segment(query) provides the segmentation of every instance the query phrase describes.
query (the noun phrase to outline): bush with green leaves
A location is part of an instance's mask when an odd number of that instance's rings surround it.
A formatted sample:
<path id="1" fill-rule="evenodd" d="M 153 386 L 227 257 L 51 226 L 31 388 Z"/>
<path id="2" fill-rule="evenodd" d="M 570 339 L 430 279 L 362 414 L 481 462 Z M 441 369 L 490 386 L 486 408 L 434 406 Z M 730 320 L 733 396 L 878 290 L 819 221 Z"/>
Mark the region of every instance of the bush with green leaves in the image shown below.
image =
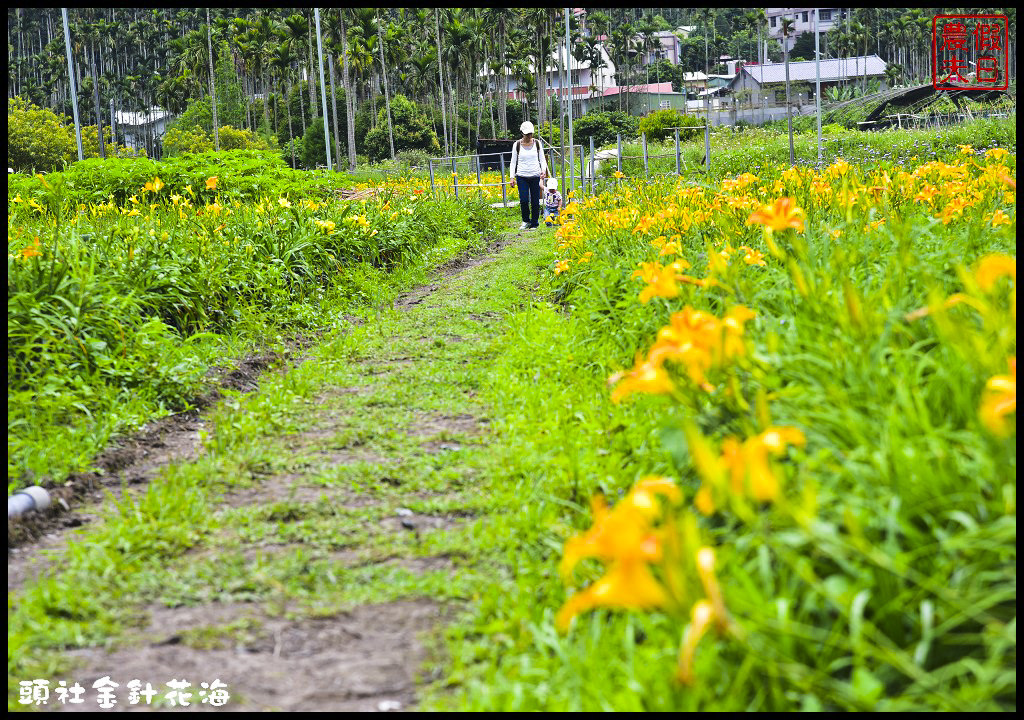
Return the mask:
<path id="1" fill-rule="evenodd" d="M 305 168 L 313 168 L 326 165 L 326 150 L 323 117 L 315 117 L 307 127 L 305 134 L 301 138 L 300 160 Z M 334 157 L 334 145 L 332 144 L 331 152 Z"/>
<path id="2" fill-rule="evenodd" d="M 144 185 L 158 177 L 168 193 L 188 197 L 192 201 L 205 202 L 218 194 L 241 202 L 268 196 L 308 197 L 322 199 L 330 196 L 336 188 L 350 184 L 351 180 L 345 175 L 307 173 L 289 168 L 277 152 L 262 150 L 230 150 L 201 152 L 171 157 L 158 161 L 147 158 L 126 158 L 90 159 L 71 165 L 64 171 L 47 176 L 51 182 L 63 182 L 63 202 L 73 205 L 112 202 L 122 205 L 134 196 L 137 200 Z M 9 178 L 9 198 L 18 194 L 27 201 L 33 198 L 41 202 L 50 195 L 41 177 L 14 175 Z M 218 180 L 215 189 L 206 188 L 207 179 L 216 176 Z"/>
<path id="3" fill-rule="evenodd" d="M 170 157 L 181 155 L 198 153 L 213 150 L 213 141 L 209 134 L 200 126 L 172 125 L 165 134 L 162 140 L 162 145 L 165 156 Z"/>
<path id="4" fill-rule="evenodd" d="M 674 137 L 674 128 L 689 128 L 680 131 L 680 140 L 687 140 L 697 136 L 699 128 L 703 129 L 703 122 L 692 115 L 686 115 L 674 109 L 660 109 L 640 119 L 638 128 L 639 132 L 645 135 L 649 141 L 663 141 Z"/>
<path id="5" fill-rule="evenodd" d="M 49 110 L 17 97 L 8 100 L 8 166 L 19 172 L 46 171 L 57 169 L 77 156 L 77 145 L 73 129 L 67 127 L 63 118 Z"/>
<path id="6" fill-rule="evenodd" d="M 415 104 L 402 95 L 396 95 L 391 102 L 391 121 L 394 137 L 394 149 L 396 153 L 407 151 L 420 151 L 436 155 L 440 153 L 440 146 L 437 136 L 429 126 L 426 117 Z M 378 113 L 376 126 L 365 135 L 366 154 L 371 162 L 377 162 L 390 157 L 390 146 L 388 121 L 385 108 L 381 108 Z"/>
<path id="7" fill-rule="evenodd" d="M 617 135 L 621 135 L 624 140 L 636 138 L 638 131 L 639 119 L 621 111 L 611 111 L 607 112 L 589 112 L 574 120 L 574 141 L 587 146 L 592 138 L 595 146 L 599 147 L 617 142 Z"/>
<path id="8" fill-rule="evenodd" d="M 117 144 L 112 138 L 110 125 L 104 127 L 104 151 L 107 158 L 129 158 L 145 156 L 145 149 L 135 149 Z M 96 158 L 100 157 L 99 139 L 97 126 L 91 125 L 82 127 L 83 154 L 85 158 Z"/>
<path id="9" fill-rule="evenodd" d="M 214 149 L 214 139 L 201 127 L 171 127 L 163 138 L 164 153 L 168 156 L 175 156 L 209 151 Z M 228 124 L 219 128 L 220 150 L 235 150 L 276 151 L 277 147 L 276 139 L 272 135 L 269 141 L 252 130 L 234 128 Z"/>

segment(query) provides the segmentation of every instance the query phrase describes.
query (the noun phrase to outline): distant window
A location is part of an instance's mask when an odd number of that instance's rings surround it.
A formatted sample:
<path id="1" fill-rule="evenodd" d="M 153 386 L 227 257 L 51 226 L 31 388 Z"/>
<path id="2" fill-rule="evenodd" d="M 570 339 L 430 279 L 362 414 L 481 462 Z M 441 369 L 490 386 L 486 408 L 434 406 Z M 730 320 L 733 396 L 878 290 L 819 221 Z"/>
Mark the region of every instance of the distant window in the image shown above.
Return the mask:
<path id="1" fill-rule="evenodd" d="M 830 22 L 832 19 L 832 10 L 820 10 L 819 13 L 819 20 L 822 22 Z"/>
<path id="2" fill-rule="evenodd" d="M 659 103 L 660 108 L 667 109 L 667 108 L 671 108 L 671 101 L 665 100 L 664 100 Z"/>
<path id="3" fill-rule="evenodd" d="M 771 22 L 771 27 L 776 27 L 778 18 L 773 16 L 770 20 Z"/>
<path id="4" fill-rule="evenodd" d="M 805 23 L 809 22 L 808 21 L 808 12 L 803 12 L 802 15 L 802 21 Z"/>
<path id="5" fill-rule="evenodd" d="M 775 89 L 775 102 L 778 104 L 785 104 L 786 100 L 786 93 L 785 89 Z"/>

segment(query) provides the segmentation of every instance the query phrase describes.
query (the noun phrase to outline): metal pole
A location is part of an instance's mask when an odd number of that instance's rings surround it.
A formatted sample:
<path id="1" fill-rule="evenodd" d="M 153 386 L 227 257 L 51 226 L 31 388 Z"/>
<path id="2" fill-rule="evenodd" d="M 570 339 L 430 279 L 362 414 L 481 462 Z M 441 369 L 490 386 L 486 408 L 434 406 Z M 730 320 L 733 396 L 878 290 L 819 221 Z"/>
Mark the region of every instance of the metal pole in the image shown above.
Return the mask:
<path id="1" fill-rule="evenodd" d="M 505 167 L 504 156 L 503 153 L 499 155 L 501 171 L 501 180 L 502 196 L 503 206 L 507 206 L 508 202 L 507 195 L 507 188 L 505 176 Z"/>
<path id="2" fill-rule="evenodd" d="M 591 195 L 596 194 L 595 158 L 594 157 L 595 153 L 593 136 L 591 136 L 589 141 L 590 149 L 590 161 Z"/>
<path id="3" fill-rule="evenodd" d="M 315 7 L 315 20 L 317 36 L 317 44 L 319 64 L 324 130 L 326 151 L 327 171 L 331 173 L 332 167 L 332 163 L 327 108 L 327 103 L 324 68 L 322 45 L 320 21 L 319 9 Z"/>
<path id="4" fill-rule="evenodd" d="M 585 155 L 584 150 L 582 144 L 579 147 L 580 170 L 581 188 L 581 192 L 584 197 L 586 195 L 585 172 L 584 174 L 585 164 Z"/>
<path id="5" fill-rule="evenodd" d="M 69 74 L 69 81 L 72 100 L 72 107 L 76 133 L 78 156 L 80 161 L 84 159 L 83 147 L 81 133 L 81 129 L 78 112 L 74 67 L 72 57 L 70 38 L 69 24 L 67 8 L 62 8 L 62 15 L 63 19 L 65 43 Z"/>
<path id="6" fill-rule="evenodd" d="M 458 184 L 457 173 L 456 160 L 453 156 L 452 161 L 453 177 L 453 181 L 455 197 L 458 198 Z"/>
<path id="7" fill-rule="evenodd" d="M 113 97 L 110 100 L 110 114 L 111 140 L 115 147 L 115 157 L 116 155 L 116 146 L 117 140 L 116 129 L 115 106 Z"/>
<path id="8" fill-rule="evenodd" d="M 705 119 L 705 158 L 707 175 L 710 175 L 711 169 L 710 137 L 709 120 L 708 116 L 706 114 Z"/>
<path id="9" fill-rule="evenodd" d="M 570 150 L 570 167 L 574 167 L 573 128 L 573 122 L 571 76 L 571 68 L 568 72 L 570 79 L 568 105 L 568 116 L 569 132 L 568 139 Z M 565 22 L 565 36 L 567 53 L 570 46 L 569 15 L 569 9 L 565 8 L 564 14 Z M 571 188 L 574 193 L 575 187 L 574 172 L 571 178 Z"/>
<path id="10" fill-rule="evenodd" d="M 560 57 L 559 64 L 559 101 L 558 105 L 560 114 L 559 118 L 560 134 L 560 160 L 559 165 L 561 177 L 561 191 L 565 191 L 565 128 L 567 115 L 565 105 L 566 101 L 565 88 L 566 83 L 563 64 Z M 568 64 L 568 49 L 566 49 L 565 56 L 565 64 Z"/>
<path id="11" fill-rule="evenodd" d="M 478 183 L 478 197 L 481 197 L 483 192 L 482 184 L 482 180 L 479 160 L 480 156 L 478 154 L 476 157 L 476 171 Z"/>
<path id="12" fill-rule="evenodd" d="M 617 168 L 618 172 L 622 173 L 622 144 L 621 133 L 617 133 Z"/>
<path id="13" fill-rule="evenodd" d="M 818 164 L 821 165 L 823 161 L 822 136 L 822 123 L 820 97 L 820 59 L 819 44 L 820 40 L 819 31 L 819 10 L 815 7 L 814 14 L 815 50 L 816 82 L 816 100 L 817 132 Z"/>
<path id="14" fill-rule="evenodd" d="M 679 128 L 674 128 L 675 150 L 676 170 L 677 176 L 681 176 L 681 166 L 680 145 Z"/>
<path id="15" fill-rule="evenodd" d="M 428 158 L 428 170 L 430 178 L 431 187 L 431 191 L 432 195 L 436 195 L 436 190 L 434 174 L 433 167 L 433 162 L 432 158 Z"/>
<path id="16" fill-rule="evenodd" d="M 645 178 L 645 182 L 648 175 L 648 152 L 646 138 L 646 133 L 641 133 L 642 144 L 643 160 Z"/>

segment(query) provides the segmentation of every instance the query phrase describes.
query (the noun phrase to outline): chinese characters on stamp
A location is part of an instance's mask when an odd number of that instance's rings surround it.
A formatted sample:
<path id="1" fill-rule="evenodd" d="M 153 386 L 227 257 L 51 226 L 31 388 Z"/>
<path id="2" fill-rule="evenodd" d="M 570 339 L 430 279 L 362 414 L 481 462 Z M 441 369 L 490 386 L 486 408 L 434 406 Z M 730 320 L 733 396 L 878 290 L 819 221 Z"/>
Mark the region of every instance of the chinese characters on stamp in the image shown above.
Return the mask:
<path id="1" fill-rule="evenodd" d="M 932 39 L 932 70 L 933 86 L 938 89 L 982 88 L 996 90 L 1005 90 L 1009 87 L 1008 19 L 1002 15 L 936 15 L 933 20 Z"/>

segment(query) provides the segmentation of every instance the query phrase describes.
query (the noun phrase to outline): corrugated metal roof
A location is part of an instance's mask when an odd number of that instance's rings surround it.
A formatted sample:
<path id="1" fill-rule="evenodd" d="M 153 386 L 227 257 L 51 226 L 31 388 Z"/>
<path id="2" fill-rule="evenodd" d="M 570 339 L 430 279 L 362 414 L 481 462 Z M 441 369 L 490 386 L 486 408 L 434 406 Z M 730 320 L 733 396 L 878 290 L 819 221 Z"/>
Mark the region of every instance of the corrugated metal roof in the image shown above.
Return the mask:
<path id="1" fill-rule="evenodd" d="M 845 58 L 824 60 L 820 61 L 820 76 L 823 81 L 844 80 L 863 76 L 867 65 L 866 75 L 885 75 L 886 63 L 876 55 Z M 760 65 L 745 65 L 742 69 L 760 84 L 784 83 L 786 78 L 785 62 Z M 814 81 L 816 76 L 815 61 L 805 61 L 789 62 L 790 81 Z"/>

